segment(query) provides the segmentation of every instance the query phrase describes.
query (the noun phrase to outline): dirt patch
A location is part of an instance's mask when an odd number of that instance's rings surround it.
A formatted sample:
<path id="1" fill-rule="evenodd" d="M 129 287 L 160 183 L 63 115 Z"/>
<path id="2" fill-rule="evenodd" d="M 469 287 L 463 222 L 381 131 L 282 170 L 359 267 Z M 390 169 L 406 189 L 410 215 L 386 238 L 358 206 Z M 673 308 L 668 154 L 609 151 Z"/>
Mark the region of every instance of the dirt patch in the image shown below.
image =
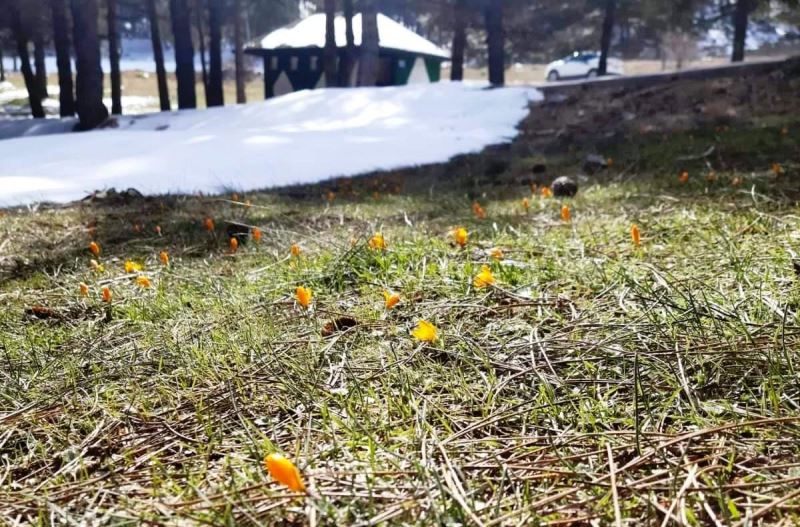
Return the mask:
<path id="1" fill-rule="evenodd" d="M 741 75 L 707 80 L 691 79 L 666 80 L 663 84 L 639 88 L 612 86 L 606 88 L 596 85 L 569 86 L 547 90 L 545 102 L 533 109 L 530 115 L 521 125 L 522 132 L 515 149 L 525 148 L 544 153 L 561 152 L 579 149 L 593 151 L 635 134 L 673 133 L 701 128 L 761 124 L 770 117 L 791 115 L 800 105 L 800 69 L 795 61 L 787 62 L 768 73 L 745 73 Z"/>

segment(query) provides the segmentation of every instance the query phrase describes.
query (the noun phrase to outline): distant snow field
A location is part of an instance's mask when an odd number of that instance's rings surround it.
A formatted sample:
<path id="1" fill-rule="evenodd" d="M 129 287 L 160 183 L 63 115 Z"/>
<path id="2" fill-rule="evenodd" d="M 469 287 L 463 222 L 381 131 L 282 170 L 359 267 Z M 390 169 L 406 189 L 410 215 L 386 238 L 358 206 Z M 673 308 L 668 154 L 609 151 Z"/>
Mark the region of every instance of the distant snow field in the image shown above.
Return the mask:
<path id="1" fill-rule="evenodd" d="M 65 202 L 78 199 L 97 189 L 134 187 L 146 194 L 216 192 L 231 189 L 246 191 L 293 184 L 321 182 L 329 178 L 445 161 L 459 154 L 477 152 L 489 145 L 508 142 L 517 135 L 516 125 L 528 114 L 528 105 L 543 98 L 538 90 L 527 88 L 485 89 L 477 86 L 445 82 L 436 84 L 386 88 L 330 89 L 298 92 L 264 102 L 204 110 L 192 110 L 121 118 L 119 128 L 89 132 L 28 137 L 0 141 L 0 205 L 8 206 L 39 201 Z"/>

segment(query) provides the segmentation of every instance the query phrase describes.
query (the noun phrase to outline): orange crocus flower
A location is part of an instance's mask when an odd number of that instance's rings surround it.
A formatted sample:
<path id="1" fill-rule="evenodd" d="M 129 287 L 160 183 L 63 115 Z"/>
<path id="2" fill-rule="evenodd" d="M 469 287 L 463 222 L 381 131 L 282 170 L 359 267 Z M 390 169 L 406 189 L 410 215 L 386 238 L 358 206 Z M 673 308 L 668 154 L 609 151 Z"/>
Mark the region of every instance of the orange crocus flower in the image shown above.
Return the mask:
<path id="1" fill-rule="evenodd" d="M 259 228 L 255 227 L 252 230 L 251 236 L 256 243 L 260 243 L 260 242 L 262 238 L 262 232 Z"/>
<path id="2" fill-rule="evenodd" d="M 474 287 L 479 289 L 487 287 L 492 285 L 496 283 L 496 279 L 494 277 L 490 267 L 486 265 L 483 265 L 480 272 L 474 279 L 473 283 Z"/>
<path id="3" fill-rule="evenodd" d="M 564 204 L 561 208 L 561 219 L 566 222 L 569 222 L 571 219 L 571 212 L 569 206 L 565 205 Z"/>
<path id="4" fill-rule="evenodd" d="M 502 249 L 500 248 L 495 248 L 491 249 L 489 254 L 494 260 L 499 261 L 503 259 L 504 258 L 504 254 Z"/>
<path id="5" fill-rule="evenodd" d="M 237 252 L 239 246 L 239 242 L 237 238 L 232 236 L 229 240 L 229 248 L 231 253 L 233 253 Z"/>
<path id="6" fill-rule="evenodd" d="M 82 282 L 79 285 L 79 289 L 80 295 L 84 297 L 88 296 L 89 292 L 89 286 Z"/>
<path id="7" fill-rule="evenodd" d="M 103 301 L 109 304 L 112 300 L 113 295 L 109 287 L 108 286 L 104 286 L 101 291 Z"/>
<path id="8" fill-rule="evenodd" d="M 143 266 L 140 264 L 136 262 L 130 261 L 132 260 L 127 260 L 124 264 L 124 268 L 126 273 L 130 273 L 137 272 L 143 270 Z"/>
<path id="9" fill-rule="evenodd" d="M 453 236 L 455 241 L 459 246 L 463 247 L 467 244 L 468 240 L 468 233 L 466 229 L 462 227 L 459 227 L 452 231 Z"/>
<path id="10" fill-rule="evenodd" d="M 522 201 L 522 207 L 525 212 L 528 212 L 530 207 L 530 203 L 528 198 L 523 198 Z"/>
<path id="11" fill-rule="evenodd" d="M 639 247 L 641 243 L 641 237 L 640 230 L 638 226 L 639 225 L 634 224 L 631 228 L 631 238 L 634 245 L 634 246 Z"/>
<path id="12" fill-rule="evenodd" d="M 476 201 L 472 203 L 472 210 L 474 215 L 479 219 L 485 219 L 486 217 L 486 212 L 484 208 Z"/>
<path id="13" fill-rule="evenodd" d="M 420 320 L 415 329 L 411 333 L 414 338 L 423 342 L 434 342 L 438 339 L 437 328 L 432 324 L 424 320 Z"/>
<path id="14" fill-rule="evenodd" d="M 101 250 L 100 246 L 97 242 L 93 241 L 89 243 L 89 249 L 92 254 L 96 256 L 100 256 Z"/>
<path id="15" fill-rule="evenodd" d="M 302 250 L 300 246 L 297 244 L 293 244 L 290 248 L 290 253 L 293 257 L 297 257 L 301 254 Z"/>
<path id="16" fill-rule="evenodd" d="M 295 293 L 295 297 L 298 303 L 304 308 L 308 309 L 311 303 L 312 298 L 313 294 L 311 290 L 303 286 L 297 286 Z"/>
<path id="17" fill-rule="evenodd" d="M 273 479 L 295 492 L 305 492 L 305 486 L 300 473 L 295 464 L 290 460 L 278 453 L 272 453 L 267 456 L 264 461 L 265 466 Z"/>
<path id="18" fill-rule="evenodd" d="M 553 193 L 550 187 L 546 186 L 543 186 L 541 190 L 541 196 L 544 198 L 549 198 L 553 197 Z"/>
<path id="19" fill-rule="evenodd" d="M 689 172 L 687 171 L 683 171 L 679 176 L 678 181 L 682 184 L 686 184 L 689 180 Z"/>
<path id="20" fill-rule="evenodd" d="M 153 285 L 151 281 L 148 277 L 144 276 L 140 276 L 136 278 L 136 282 L 140 287 L 145 288 L 149 288 Z"/>
<path id="21" fill-rule="evenodd" d="M 159 258 L 161 262 L 164 266 L 168 266 L 170 261 L 169 254 L 165 251 L 161 251 L 159 254 Z"/>
<path id="22" fill-rule="evenodd" d="M 215 224 L 213 219 L 209 217 L 206 217 L 204 221 L 204 226 L 207 231 L 211 232 L 215 230 Z"/>
<path id="23" fill-rule="evenodd" d="M 399 303 L 400 299 L 400 295 L 396 293 L 392 293 L 388 291 L 383 291 L 383 295 L 385 300 L 385 305 L 386 309 L 391 309 Z"/>
<path id="24" fill-rule="evenodd" d="M 372 236 L 368 242 L 369 248 L 376 250 L 385 250 L 387 246 L 384 237 L 381 233 L 377 233 Z"/>

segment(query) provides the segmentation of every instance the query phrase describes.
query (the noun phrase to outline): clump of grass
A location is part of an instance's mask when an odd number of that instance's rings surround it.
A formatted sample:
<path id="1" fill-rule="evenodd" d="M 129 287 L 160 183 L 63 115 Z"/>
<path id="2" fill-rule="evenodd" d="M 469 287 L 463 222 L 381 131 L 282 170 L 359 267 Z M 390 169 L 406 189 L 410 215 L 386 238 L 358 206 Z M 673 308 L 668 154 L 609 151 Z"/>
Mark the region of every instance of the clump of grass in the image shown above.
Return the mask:
<path id="1" fill-rule="evenodd" d="M 270 194 L 215 198 L 164 198 L 114 208 L 78 206 L 36 212 L 10 211 L 0 219 L 3 241 L 0 329 L 0 515 L 13 523 L 78 522 L 90 515 L 106 523 L 325 524 L 569 524 L 663 521 L 679 524 L 786 524 L 798 521 L 798 351 L 800 344 L 797 277 L 792 266 L 799 209 L 790 198 L 791 180 L 755 170 L 740 189 L 724 183 L 734 176 L 722 167 L 716 184 L 696 178 L 681 186 L 662 152 L 691 153 L 681 138 L 616 153 L 613 170 L 569 201 L 572 221 L 562 222 L 560 201 L 530 196 L 529 189 L 487 191 L 481 199 L 489 218 L 476 220 L 464 190 L 471 187 L 466 175 L 446 191 L 395 194 L 396 178 L 357 180 L 327 203 L 320 188 L 301 198 Z M 275 450 L 297 461 L 314 496 L 302 499 L 271 482 L 260 461 Z M 261 228 L 263 239 L 229 253 L 226 219 Z M 409 333 L 424 318 L 440 329 L 436 343 L 419 343 Z M 89 266 L 87 225 L 94 225 L 105 273 Z M 154 287 L 139 288 L 122 264 L 129 259 L 141 262 Z M 299 284 L 314 290 L 312 310 L 297 309 L 292 295 Z M 482 265 L 489 265 L 498 283 L 478 290 L 472 285 Z M 467 247 L 455 247 L 447 233 L 457 225 L 470 231 Z M 384 308 L 383 290 L 397 291 L 403 299 L 390 312 Z M 384 234 L 387 250 L 372 250 L 367 241 L 377 232 Z M 115 292 L 110 306 L 98 298 L 103 284 Z M 631 244 L 631 224 L 641 227 L 641 247 Z M 504 260 L 494 261 L 488 251 L 502 247 Z M 81 281 L 91 286 L 88 298 L 77 293 Z M 216 220 L 213 233 L 203 229 L 206 216 Z M 518 203 L 528 195 L 531 207 L 525 214 Z M 293 242 L 304 248 L 297 257 L 289 253 Z M 164 249 L 171 256 L 167 267 L 158 258 Z M 791 159 L 777 159 L 796 172 Z"/>

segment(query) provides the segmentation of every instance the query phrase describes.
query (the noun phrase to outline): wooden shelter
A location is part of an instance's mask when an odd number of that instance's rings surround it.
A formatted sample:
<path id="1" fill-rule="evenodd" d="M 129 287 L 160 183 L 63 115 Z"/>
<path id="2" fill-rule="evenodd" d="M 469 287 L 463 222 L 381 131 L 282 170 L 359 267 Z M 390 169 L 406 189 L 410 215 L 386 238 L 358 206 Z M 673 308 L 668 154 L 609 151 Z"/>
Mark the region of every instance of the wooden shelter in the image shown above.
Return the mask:
<path id="1" fill-rule="evenodd" d="M 298 22 L 274 31 L 249 44 L 244 53 L 263 58 L 265 88 L 265 97 L 269 98 L 300 90 L 324 87 L 323 56 L 325 40 L 325 14 L 315 14 Z M 440 80 L 442 62 L 450 59 L 449 54 L 428 40 L 383 14 L 378 14 L 378 24 L 380 55 L 378 78 L 378 86 L 394 86 L 407 84 L 436 82 Z M 346 50 L 345 17 L 337 16 L 335 20 L 335 32 L 339 61 L 343 59 Z M 353 69 L 350 85 L 355 85 L 358 65 L 357 57 L 361 42 L 361 14 L 353 16 L 356 51 L 356 62 Z"/>

